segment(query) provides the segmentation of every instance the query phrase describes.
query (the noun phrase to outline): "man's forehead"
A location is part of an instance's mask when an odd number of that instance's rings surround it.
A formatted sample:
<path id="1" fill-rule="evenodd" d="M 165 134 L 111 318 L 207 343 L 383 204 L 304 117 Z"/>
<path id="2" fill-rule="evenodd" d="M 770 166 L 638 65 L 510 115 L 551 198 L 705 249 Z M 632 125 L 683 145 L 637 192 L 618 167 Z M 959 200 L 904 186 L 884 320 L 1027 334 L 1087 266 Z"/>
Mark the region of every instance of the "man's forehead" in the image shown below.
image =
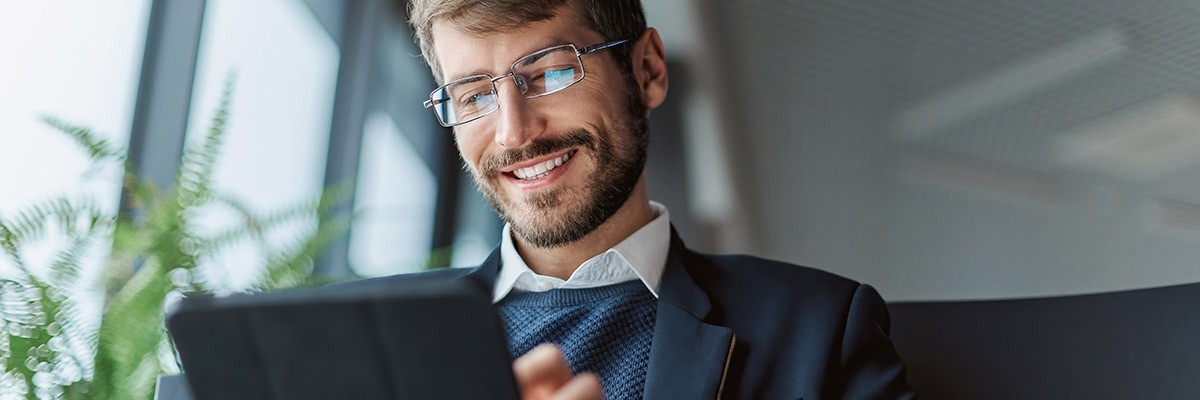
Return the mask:
<path id="1" fill-rule="evenodd" d="M 466 76 L 484 72 L 493 74 L 502 73 L 518 58 L 544 48 L 556 45 L 569 43 L 584 46 L 592 43 L 586 43 L 592 36 L 601 37 L 596 33 L 561 14 L 549 20 L 533 22 L 520 27 L 483 34 L 472 32 L 462 29 L 454 23 L 441 21 L 435 22 L 432 27 L 433 42 L 443 76 L 447 82 Z"/>

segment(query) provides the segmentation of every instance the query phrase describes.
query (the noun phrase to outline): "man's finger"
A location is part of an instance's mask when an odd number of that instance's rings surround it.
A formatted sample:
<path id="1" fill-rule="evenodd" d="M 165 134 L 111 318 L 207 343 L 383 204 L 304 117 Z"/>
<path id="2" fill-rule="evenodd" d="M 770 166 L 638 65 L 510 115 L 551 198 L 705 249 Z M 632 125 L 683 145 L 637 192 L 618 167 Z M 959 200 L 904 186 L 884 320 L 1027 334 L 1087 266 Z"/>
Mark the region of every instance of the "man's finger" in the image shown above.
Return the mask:
<path id="1" fill-rule="evenodd" d="M 552 398 L 552 400 L 604 400 L 601 382 L 595 374 L 589 372 L 585 372 L 578 375 L 559 390 Z"/>
<path id="2" fill-rule="evenodd" d="M 513 364 L 514 374 L 518 385 L 524 393 L 529 394 L 530 389 L 541 391 L 543 387 L 551 393 L 571 380 L 571 373 L 564 357 L 558 347 L 552 344 L 542 344 L 515 360 Z"/>

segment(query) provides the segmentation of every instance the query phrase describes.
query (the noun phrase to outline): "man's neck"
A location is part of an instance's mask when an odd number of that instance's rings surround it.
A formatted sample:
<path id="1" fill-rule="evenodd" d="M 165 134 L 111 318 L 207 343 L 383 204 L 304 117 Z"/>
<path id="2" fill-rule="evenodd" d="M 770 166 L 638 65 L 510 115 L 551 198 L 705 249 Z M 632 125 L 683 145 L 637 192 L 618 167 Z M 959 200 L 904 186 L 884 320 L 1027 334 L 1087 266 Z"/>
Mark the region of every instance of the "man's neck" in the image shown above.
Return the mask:
<path id="1" fill-rule="evenodd" d="M 532 246 L 522 240 L 519 235 L 513 235 L 514 243 L 521 257 L 532 271 L 540 275 L 551 276 L 566 280 L 585 261 L 613 247 L 653 220 L 654 216 L 650 206 L 644 176 L 639 180 L 633 192 L 623 205 L 606 221 L 593 231 L 578 241 L 560 247 L 550 248 L 540 248 Z"/>

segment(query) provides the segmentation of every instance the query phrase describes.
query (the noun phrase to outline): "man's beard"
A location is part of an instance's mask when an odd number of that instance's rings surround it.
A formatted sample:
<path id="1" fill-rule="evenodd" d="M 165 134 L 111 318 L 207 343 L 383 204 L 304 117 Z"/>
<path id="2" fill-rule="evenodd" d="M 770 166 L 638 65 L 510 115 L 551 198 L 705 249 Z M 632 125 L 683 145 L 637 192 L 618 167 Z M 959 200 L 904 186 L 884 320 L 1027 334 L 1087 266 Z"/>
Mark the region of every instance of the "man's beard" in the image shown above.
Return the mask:
<path id="1" fill-rule="evenodd" d="M 489 203 L 516 234 L 529 244 L 541 248 L 559 247 L 578 241 L 609 219 L 630 197 L 645 165 L 648 142 L 648 122 L 644 102 L 628 84 L 623 96 L 625 115 L 617 121 L 614 133 L 603 127 L 593 135 L 582 129 L 573 130 L 564 134 L 535 139 L 522 148 L 506 150 L 482 159 L 478 171 L 473 171 L 476 185 Z M 585 179 L 583 188 L 562 186 L 525 195 L 524 199 L 514 200 L 499 189 L 502 176 L 500 169 L 515 162 L 565 151 L 575 147 L 582 148 L 572 159 L 588 152 L 595 163 L 595 170 Z M 582 197 L 576 204 L 564 204 L 564 197 Z M 543 211 L 564 207 L 564 212 L 554 216 Z M 523 208 L 517 203 L 522 200 L 528 208 Z"/>

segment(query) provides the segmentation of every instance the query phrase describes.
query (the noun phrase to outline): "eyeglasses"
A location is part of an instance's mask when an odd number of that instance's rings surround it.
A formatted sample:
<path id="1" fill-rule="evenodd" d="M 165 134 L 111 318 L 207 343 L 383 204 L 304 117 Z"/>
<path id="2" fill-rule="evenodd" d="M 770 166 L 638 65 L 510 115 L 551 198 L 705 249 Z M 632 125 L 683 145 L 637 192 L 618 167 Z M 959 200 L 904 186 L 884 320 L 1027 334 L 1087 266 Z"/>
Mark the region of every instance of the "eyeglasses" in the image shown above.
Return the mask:
<path id="1" fill-rule="evenodd" d="M 582 80 L 585 75 L 581 56 L 626 43 L 628 39 L 591 45 L 578 50 L 572 43 L 544 49 L 522 57 L 513 63 L 508 73 L 495 77 L 489 74 L 482 74 L 465 77 L 446 84 L 431 92 L 430 98 L 423 103 L 425 108 L 432 108 L 440 124 L 446 128 L 474 121 L 499 109 L 499 99 L 496 81 L 510 76 L 524 98 L 530 99 L 558 92 Z"/>

